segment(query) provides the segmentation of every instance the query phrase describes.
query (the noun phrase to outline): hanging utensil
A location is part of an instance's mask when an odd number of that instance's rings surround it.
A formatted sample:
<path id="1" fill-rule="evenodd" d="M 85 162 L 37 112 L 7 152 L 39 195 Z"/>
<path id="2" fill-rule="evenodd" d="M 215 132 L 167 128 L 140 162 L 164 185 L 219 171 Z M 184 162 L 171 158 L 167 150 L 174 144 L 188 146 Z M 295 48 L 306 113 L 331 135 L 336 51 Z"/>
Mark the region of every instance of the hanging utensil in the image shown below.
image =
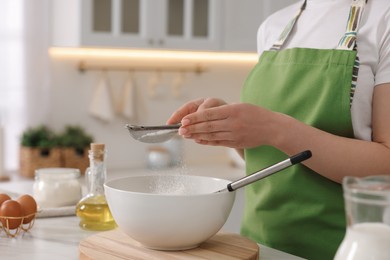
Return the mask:
<path id="1" fill-rule="evenodd" d="M 176 77 L 173 81 L 172 84 L 171 88 L 171 92 L 174 98 L 180 98 L 181 94 L 181 90 L 184 82 L 184 73 L 182 70 Z"/>
<path id="2" fill-rule="evenodd" d="M 121 97 L 118 108 L 118 113 L 119 113 L 124 117 L 128 119 L 134 119 L 135 115 L 135 99 L 136 101 L 135 92 L 135 80 L 132 71 L 129 71 L 128 74 L 126 81 L 125 80 L 123 87 L 122 85 Z"/>
<path id="3" fill-rule="evenodd" d="M 157 89 L 161 83 L 162 79 L 161 73 L 160 71 L 156 71 L 151 77 L 152 78 L 149 78 L 147 86 L 148 88 L 148 94 L 150 98 L 156 98 L 158 95 L 158 89 Z"/>
<path id="4" fill-rule="evenodd" d="M 113 103 L 111 89 L 108 77 L 107 72 L 103 70 L 97 85 L 94 90 L 93 95 L 91 101 L 89 105 L 89 113 L 90 115 L 99 119 L 103 121 L 108 122 L 115 118 L 115 112 L 113 107 Z"/>
<path id="5" fill-rule="evenodd" d="M 310 158 L 312 155 L 311 151 L 306 150 L 278 163 L 251 174 L 233 182 L 228 184 L 226 188 L 218 191 L 215 193 L 227 191 L 231 192 L 250 184 L 254 182 L 262 179 L 273 174 L 291 166 L 298 163 Z"/>
<path id="6" fill-rule="evenodd" d="M 170 125 L 152 126 L 141 126 L 126 124 L 126 126 L 125 126 L 128 130 L 130 134 L 135 140 L 146 143 L 159 143 L 167 141 L 177 134 L 179 128 L 180 128 L 181 124 Z"/>

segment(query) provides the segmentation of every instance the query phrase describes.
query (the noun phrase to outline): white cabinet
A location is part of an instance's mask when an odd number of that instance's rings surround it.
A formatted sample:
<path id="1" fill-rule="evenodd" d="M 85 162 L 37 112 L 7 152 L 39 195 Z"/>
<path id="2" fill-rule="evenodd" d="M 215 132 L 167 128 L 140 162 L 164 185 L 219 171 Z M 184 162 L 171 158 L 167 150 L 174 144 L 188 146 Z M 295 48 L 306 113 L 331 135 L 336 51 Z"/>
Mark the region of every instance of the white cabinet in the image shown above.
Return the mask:
<path id="1" fill-rule="evenodd" d="M 159 25 L 158 31 L 155 34 L 156 38 L 154 40 L 157 45 L 167 46 L 169 48 L 195 49 L 208 50 L 219 50 L 221 47 L 221 32 L 222 28 L 221 19 L 222 12 L 221 8 L 222 2 L 219 0 L 159 0 L 160 4 L 160 12 L 155 9 L 155 16 L 159 18 L 159 22 L 155 22 Z M 153 2 L 157 0 L 149 0 Z"/>
<path id="2" fill-rule="evenodd" d="M 221 0 L 53 0 L 53 46 L 90 46 L 113 47 L 140 48 L 198 49 L 207 50 L 219 50 L 221 46 L 222 15 Z"/>
<path id="3" fill-rule="evenodd" d="M 225 0 L 225 9 L 223 22 L 224 26 L 223 49 L 229 51 L 243 51 L 256 52 L 256 40 L 258 27 L 264 20 L 268 16 L 278 10 L 289 5 L 297 2 L 297 0 L 243 0 L 239 1 L 235 0 Z"/>

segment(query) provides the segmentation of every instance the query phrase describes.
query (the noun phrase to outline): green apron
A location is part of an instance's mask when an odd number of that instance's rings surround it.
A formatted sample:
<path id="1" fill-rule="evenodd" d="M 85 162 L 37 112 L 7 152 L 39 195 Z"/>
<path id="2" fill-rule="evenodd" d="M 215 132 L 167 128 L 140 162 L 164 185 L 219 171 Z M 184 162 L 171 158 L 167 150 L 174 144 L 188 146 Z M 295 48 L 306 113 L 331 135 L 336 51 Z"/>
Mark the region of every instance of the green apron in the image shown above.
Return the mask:
<path id="1" fill-rule="evenodd" d="M 365 1 L 355 0 L 352 5 L 345 36 L 341 40 L 337 49 L 332 50 L 297 48 L 280 50 L 289 35 L 296 21 L 306 5 L 306 0 L 300 11 L 287 27 L 270 51 L 265 51 L 261 56 L 258 63 L 249 75 L 242 90 L 241 97 L 242 102 L 258 105 L 274 111 L 289 115 L 306 124 L 339 136 L 353 138 L 353 132 L 350 109 L 351 89 L 354 85 L 353 74 L 355 63 L 358 62 L 355 41 L 359 20 Z M 300 163 L 248 186 L 247 185 L 244 215 L 241 230 L 242 234 L 260 243 L 292 254 L 310 259 L 332 259 L 345 234 L 345 216 L 341 185 L 323 177 Z M 248 174 L 287 158 L 285 153 L 268 145 L 244 150 Z"/>

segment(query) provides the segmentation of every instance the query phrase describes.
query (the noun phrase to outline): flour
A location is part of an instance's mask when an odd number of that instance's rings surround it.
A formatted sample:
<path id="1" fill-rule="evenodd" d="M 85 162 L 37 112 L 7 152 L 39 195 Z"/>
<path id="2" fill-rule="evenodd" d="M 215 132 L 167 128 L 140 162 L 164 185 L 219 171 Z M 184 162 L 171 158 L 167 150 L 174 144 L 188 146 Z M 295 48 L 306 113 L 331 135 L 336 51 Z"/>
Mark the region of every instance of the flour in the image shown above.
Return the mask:
<path id="1" fill-rule="evenodd" d="M 169 195 L 188 195 L 199 194 L 199 192 L 195 185 L 187 181 L 185 181 L 186 179 L 181 177 L 180 175 L 174 176 L 168 176 L 160 175 L 162 176 L 157 176 L 154 180 L 154 181 L 150 186 L 150 193 L 156 194 Z"/>
<path id="2" fill-rule="evenodd" d="M 79 173 L 76 169 L 58 168 L 47 168 L 45 169 L 38 169 L 37 172 L 35 181 L 33 185 L 33 193 L 34 197 L 38 204 L 39 208 L 47 208 L 56 207 L 71 206 L 75 205 L 80 200 L 82 193 L 81 189 L 81 185 L 78 179 Z"/>
<path id="3" fill-rule="evenodd" d="M 142 138 L 153 136 L 157 136 L 166 134 L 168 133 L 178 131 L 174 129 L 173 130 L 169 129 L 167 130 L 161 130 L 153 132 L 150 132 L 146 134 L 141 137 Z"/>
<path id="4" fill-rule="evenodd" d="M 169 139 L 172 135 L 176 134 L 177 130 L 178 129 L 164 129 L 166 130 L 161 130 L 150 132 L 147 133 L 139 137 L 138 140 L 149 143 L 159 142 L 160 138 L 163 141 L 165 141 Z"/>

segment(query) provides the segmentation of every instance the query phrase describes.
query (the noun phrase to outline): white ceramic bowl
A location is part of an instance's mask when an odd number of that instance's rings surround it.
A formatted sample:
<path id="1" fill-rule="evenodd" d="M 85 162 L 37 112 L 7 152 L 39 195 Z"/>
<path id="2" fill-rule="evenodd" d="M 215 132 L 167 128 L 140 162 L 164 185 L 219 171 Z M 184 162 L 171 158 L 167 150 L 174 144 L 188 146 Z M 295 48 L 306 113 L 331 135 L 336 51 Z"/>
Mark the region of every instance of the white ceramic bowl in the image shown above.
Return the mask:
<path id="1" fill-rule="evenodd" d="M 225 188 L 230 181 L 211 177 L 182 175 L 149 175 L 145 176 L 135 176 L 111 180 L 105 183 L 105 195 L 112 214 L 117 224 L 121 230 L 145 247 L 160 250 L 182 250 L 194 248 L 214 235 L 221 229 L 230 214 L 235 198 L 235 192 L 229 192 L 213 193 L 219 190 Z"/>

